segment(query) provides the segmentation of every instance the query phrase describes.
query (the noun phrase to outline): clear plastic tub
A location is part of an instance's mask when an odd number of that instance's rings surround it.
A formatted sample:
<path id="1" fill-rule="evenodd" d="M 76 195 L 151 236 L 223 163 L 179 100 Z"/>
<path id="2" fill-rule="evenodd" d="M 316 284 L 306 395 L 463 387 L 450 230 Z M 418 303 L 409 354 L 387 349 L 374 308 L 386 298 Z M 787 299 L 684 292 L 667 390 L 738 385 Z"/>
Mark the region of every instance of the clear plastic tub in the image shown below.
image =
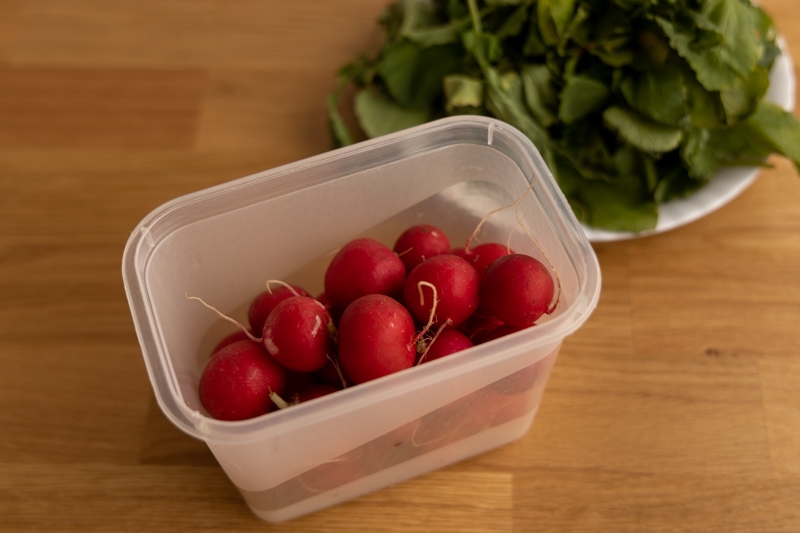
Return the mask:
<path id="1" fill-rule="evenodd" d="M 595 254 L 534 145 L 522 134 L 505 123 L 482 117 L 453 117 L 341 149 L 177 198 L 151 212 L 132 233 L 123 256 L 123 276 L 134 323 L 157 401 L 167 418 L 182 431 L 205 442 L 256 515 L 272 523 L 288 520 L 450 464 L 517 439 L 529 430 L 563 339 L 582 325 L 595 307 L 600 292 L 600 272 Z M 530 254 L 553 266 L 560 284 L 560 299 L 556 311 L 528 330 L 309 402 L 242 422 L 215 421 L 204 412 L 198 397 L 198 382 L 210 349 L 231 327 L 186 295 L 198 296 L 244 323 L 247 305 L 270 278 L 299 283 L 313 293 L 321 292 L 323 272 L 332 252 L 357 236 L 372 236 L 390 245 L 403 229 L 415 223 L 433 223 L 447 232 L 454 243 L 464 242 L 487 213 L 523 197 L 517 207 L 496 212 L 481 229 L 479 241 L 508 242 L 515 251 Z"/>

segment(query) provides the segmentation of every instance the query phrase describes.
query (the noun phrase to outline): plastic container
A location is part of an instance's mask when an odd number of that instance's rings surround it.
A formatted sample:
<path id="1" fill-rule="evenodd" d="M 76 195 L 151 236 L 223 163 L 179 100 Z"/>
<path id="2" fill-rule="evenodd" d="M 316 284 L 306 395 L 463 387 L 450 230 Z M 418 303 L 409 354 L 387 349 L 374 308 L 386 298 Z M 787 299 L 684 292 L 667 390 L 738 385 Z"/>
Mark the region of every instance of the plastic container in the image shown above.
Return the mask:
<path id="1" fill-rule="evenodd" d="M 595 253 L 535 147 L 522 133 L 504 123 L 484 117 L 454 117 L 358 144 L 181 197 L 154 210 L 133 231 L 123 255 L 123 275 L 133 319 L 157 401 L 167 418 L 182 431 L 205 442 L 256 516 L 271 522 L 288 520 L 450 464 L 518 439 L 529 430 L 563 339 L 587 320 L 599 297 L 600 273 Z M 371 236 L 391 245 L 401 230 L 415 223 L 432 223 L 444 229 L 454 243 L 463 243 L 486 213 L 521 199 L 517 206 L 494 213 L 482 228 L 478 241 L 508 242 L 515 251 L 534 255 L 554 266 L 562 290 L 556 311 L 528 330 L 309 402 L 240 422 L 217 421 L 205 414 L 197 395 L 198 380 L 211 348 L 232 327 L 187 295 L 198 296 L 244 323 L 249 302 L 270 278 L 298 283 L 313 293 L 321 292 L 323 272 L 332 252 L 354 237 Z"/>

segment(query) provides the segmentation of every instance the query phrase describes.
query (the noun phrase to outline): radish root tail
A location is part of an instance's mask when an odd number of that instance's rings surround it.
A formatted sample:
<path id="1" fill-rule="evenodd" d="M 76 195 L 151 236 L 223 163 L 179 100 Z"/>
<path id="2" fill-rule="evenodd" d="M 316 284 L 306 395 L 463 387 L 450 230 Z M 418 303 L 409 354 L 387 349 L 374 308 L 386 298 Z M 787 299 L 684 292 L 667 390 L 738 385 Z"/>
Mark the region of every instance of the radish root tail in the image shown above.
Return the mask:
<path id="1" fill-rule="evenodd" d="M 473 240 L 476 238 L 483 226 L 494 214 L 512 207 L 518 207 L 527 194 L 533 189 L 533 179 L 531 179 L 528 186 L 521 195 L 509 204 L 495 208 L 485 215 L 477 225 L 465 244 L 465 251 L 469 251 Z"/>
<path id="2" fill-rule="evenodd" d="M 336 372 L 341 382 L 343 389 L 347 388 L 348 384 L 346 379 L 337 360 L 332 357 L 331 355 L 327 355 L 328 360 L 329 360 Z"/>
<path id="3" fill-rule="evenodd" d="M 197 301 L 207 308 L 211 310 L 221 318 L 231 323 L 244 332 L 249 339 L 255 342 L 262 342 L 262 339 L 253 335 L 244 325 L 220 311 L 220 310 L 204 301 L 202 298 L 186 294 L 186 299 Z"/>
<path id="4" fill-rule="evenodd" d="M 449 319 L 447 319 L 444 324 L 439 327 L 433 337 L 429 341 L 425 343 L 425 347 L 419 359 L 416 364 L 418 365 L 424 362 L 430 348 L 433 344 L 438 338 L 443 330 L 450 326 L 453 322 Z"/>
<path id="5" fill-rule="evenodd" d="M 272 294 L 272 284 L 280 285 L 286 288 L 295 296 L 300 296 L 300 294 L 289 284 L 283 281 L 279 280 L 268 280 L 266 283 L 266 287 L 268 291 Z"/>
<path id="6" fill-rule="evenodd" d="M 407 254 L 413 251 L 414 247 L 410 247 L 400 252 L 395 254 L 399 257 L 402 257 Z"/>
<path id="7" fill-rule="evenodd" d="M 517 210 L 517 218 L 518 224 L 540 252 L 547 263 L 551 272 L 555 279 L 557 290 L 555 295 L 546 312 L 546 314 L 551 314 L 557 306 L 560 300 L 563 291 L 560 277 L 552 261 L 548 255 L 538 242 L 524 223 Z"/>
<path id="8" fill-rule="evenodd" d="M 416 344 L 434 325 L 436 315 L 436 311 L 439 301 L 438 292 L 435 286 L 429 282 L 425 281 L 421 281 L 417 284 L 420 300 L 420 305 L 425 306 L 425 300 L 423 288 L 427 287 L 432 291 L 433 295 L 431 310 L 429 314 L 428 322 L 426 324 L 418 334 L 414 337 L 413 342 Z"/>
<path id="9" fill-rule="evenodd" d="M 287 408 L 292 405 L 289 403 L 278 394 L 271 390 L 269 395 L 270 399 L 279 409 L 283 409 Z"/>

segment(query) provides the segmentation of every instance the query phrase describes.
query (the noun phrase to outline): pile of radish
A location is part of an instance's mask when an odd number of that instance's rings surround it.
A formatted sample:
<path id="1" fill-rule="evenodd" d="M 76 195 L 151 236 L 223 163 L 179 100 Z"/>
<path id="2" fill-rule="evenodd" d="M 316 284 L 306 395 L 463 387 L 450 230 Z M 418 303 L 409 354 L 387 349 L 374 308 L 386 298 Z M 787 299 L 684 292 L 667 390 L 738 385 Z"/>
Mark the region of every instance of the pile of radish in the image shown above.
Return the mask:
<path id="1" fill-rule="evenodd" d="M 453 248 L 445 232 L 431 225 L 422 224 L 406 229 L 391 247 L 371 238 L 359 238 L 343 246 L 331 260 L 324 275 L 324 292 L 315 298 L 301 287 L 277 281 L 268 281 L 266 290 L 253 298 L 248 313 L 248 322 L 215 346 L 198 382 L 200 401 L 210 416 L 222 420 L 245 420 L 409 368 L 534 325 L 542 315 L 551 313 L 556 306 L 556 278 L 547 266 L 530 255 L 518 254 L 498 242 Z"/>

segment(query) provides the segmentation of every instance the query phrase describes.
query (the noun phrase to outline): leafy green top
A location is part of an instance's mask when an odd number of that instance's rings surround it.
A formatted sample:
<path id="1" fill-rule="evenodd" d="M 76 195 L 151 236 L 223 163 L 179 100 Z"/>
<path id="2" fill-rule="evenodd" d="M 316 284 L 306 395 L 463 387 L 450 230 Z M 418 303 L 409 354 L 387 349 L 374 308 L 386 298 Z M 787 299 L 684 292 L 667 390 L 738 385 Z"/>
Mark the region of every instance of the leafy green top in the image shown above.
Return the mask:
<path id="1" fill-rule="evenodd" d="M 772 19 L 747 0 L 399 0 L 389 6 L 380 21 L 385 31 L 385 42 L 374 57 L 362 57 L 340 69 L 340 86 L 328 101 L 331 127 L 337 145 L 351 144 L 354 138 L 339 110 L 344 89 L 352 84 L 356 89 L 352 107 L 360 130 L 371 138 L 451 114 L 488 114 L 516 126 L 536 144 L 580 220 L 590 226 L 619 231 L 640 231 L 656 227 L 659 203 L 689 195 L 707 182 L 716 171 L 728 165 L 762 165 L 771 153 L 786 156 L 800 169 L 800 124 L 793 115 L 764 99 L 769 83 L 768 72 L 779 53 Z"/>

